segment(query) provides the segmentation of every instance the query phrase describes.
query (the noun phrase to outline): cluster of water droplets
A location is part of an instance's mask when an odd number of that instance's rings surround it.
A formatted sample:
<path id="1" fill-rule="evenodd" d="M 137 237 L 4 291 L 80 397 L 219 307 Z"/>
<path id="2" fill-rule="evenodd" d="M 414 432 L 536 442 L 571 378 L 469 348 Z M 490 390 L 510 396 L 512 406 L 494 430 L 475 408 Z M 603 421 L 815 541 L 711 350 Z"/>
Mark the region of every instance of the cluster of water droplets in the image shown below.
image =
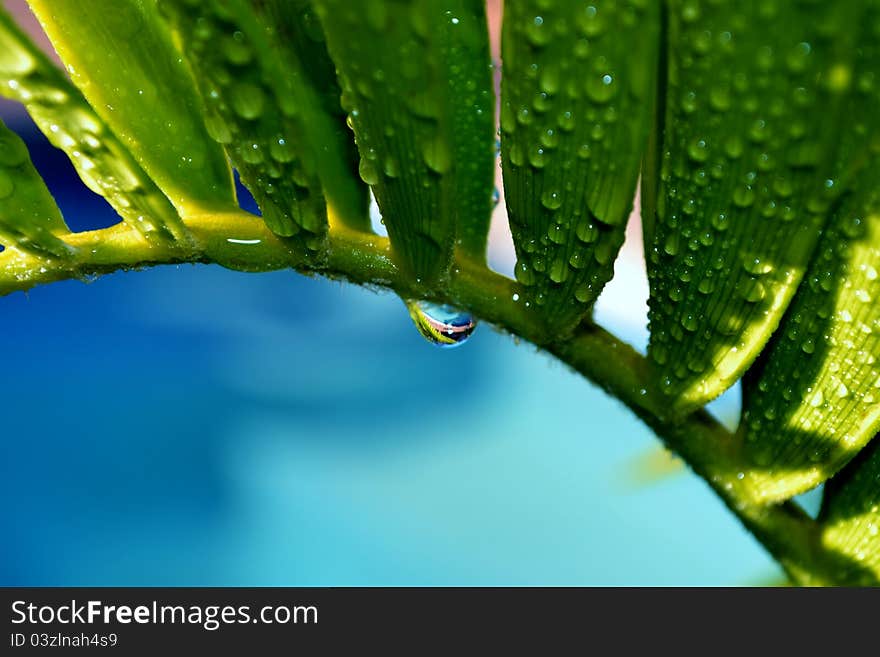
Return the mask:
<path id="1" fill-rule="evenodd" d="M 815 127 L 827 125 L 822 110 L 840 90 L 822 88 L 816 82 L 822 69 L 812 43 L 790 37 L 800 29 L 806 35 L 814 21 L 804 13 L 790 31 L 743 29 L 749 23 L 743 9 L 732 7 L 701 12 L 699 3 L 683 3 L 675 17 L 681 37 L 672 45 L 667 107 L 667 142 L 662 161 L 657 223 L 649 252 L 651 357 L 662 369 L 661 388 L 672 396 L 691 388 L 700 404 L 720 392 L 749 364 L 750 343 L 772 329 L 785 306 L 781 300 L 806 265 L 831 201 L 838 193 L 836 180 L 819 170 L 825 138 Z M 779 6 L 756 10 L 764 22 L 780 11 Z"/>
<path id="2" fill-rule="evenodd" d="M 504 175 L 510 220 L 518 257 L 514 275 L 528 289 L 531 300 L 558 321 L 579 317 L 596 298 L 613 271 L 613 262 L 623 238 L 622 225 L 628 215 L 639 158 L 639 147 L 632 125 L 648 115 L 639 94 L 647 94 L 634 70 L 647 62 L 632 61 L 625 46 L 646 4 L 630 2 L 595 5 L 549 3 L 540 15 L 512 7 L 509 19 L 518 37 L 515 42 L 517 69 L 505 74 L 500 127 L 505 143 Z"/>
<path id="3" fill-rule="evenodd" d="M 880 215 L 852 214 L 852 204 L 845 205 L 824 237 L 821 247 L 777 335 L 767 363 L 755 384 L 743 419 L 747 452 L 754 464 L 777 471 L 774 486 L 788 477 L 815 483 L 832 474 L 872 438 L 878 429 L 880 410 L 880 368 L 876 354 L 880 353 L 880 308 L 874 301 L 880 294 L 877 268 L 880 264 L 880 251 L 875 247 Z M 768 483 L 757 476 L 754 485 L 760 487 Z"/>
<path id="4" fill-rule="evenodd" d="M 293 91 L 284 79 L 273 79 L 264 62 L 259 60 L 249 33 L 242 30 L 226 12 L 210 12 L 202 8 L 186 9 L 176 6 L 167 10 L 169 16 L 189 37 L 187 48 L 190 61 L 195 69 L 207 110 L 206 127 L 210 136 L 225 147 L 243 180 L 256 199 L 268 227 L 275 233 L 286 236 L 300 234 L 306 247 L 316 250 L 321 249 L 326 228 L 326 210 L 317 175 L 315 162 L 300 156 L 305 150 L 299 145 L 297 127 L 302 111 Z"/>
<path id="5" fill-rule="evenodd" d="M 449 258 L 455 233 L 451 217 L 438 215 L 437 208 L 444 207 L 441 178 L 451 173 L 455 153 L 444 121 L 449 119 L 445 101 L 449 72 L 434 69 L 442 59 L 439 52 L 428 58 L 427 51 L 437 46 L 429 37 L 432 21 L 428 7 L 414 2 L 391 21 L 384 3 L 366 2 L 362 7 L 353 3 L 334 2 L 317 5 L 319 12 L 333 11 L 332 22 L 339 38 L 339 75 L 342 88 L 342 105 L 348 113 L 360 155 L 359 173 L 364 182 L 372 186 L 384 216 L 395 255 L 405 267 L 419 277 L 432 278 Z M 444 16 L 447 29 L 463 27 L 458 16 L 450 13 Z M 483 215 L 488 212 L 483 196 Z M 388 221 L 388 217 L 398 217 L 401 221 Z"/>

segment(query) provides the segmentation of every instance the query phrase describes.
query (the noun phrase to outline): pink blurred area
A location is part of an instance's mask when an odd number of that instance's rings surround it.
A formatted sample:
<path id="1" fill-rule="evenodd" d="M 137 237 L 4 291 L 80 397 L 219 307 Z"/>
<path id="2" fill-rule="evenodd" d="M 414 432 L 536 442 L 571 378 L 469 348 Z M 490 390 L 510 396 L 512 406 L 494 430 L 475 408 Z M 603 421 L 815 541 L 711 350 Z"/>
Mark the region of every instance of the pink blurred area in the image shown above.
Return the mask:
<path id="1" fill-rule="evenodd" d="M 48 39 L 40 27 L 39 24 L 31 12 L 25 0 L 0 0 L 5 9 L 13 15 L 19 25 L 45 52 L 51 56 L 53 60 L 61 66 L 61 62 L 54 51 Z"/>

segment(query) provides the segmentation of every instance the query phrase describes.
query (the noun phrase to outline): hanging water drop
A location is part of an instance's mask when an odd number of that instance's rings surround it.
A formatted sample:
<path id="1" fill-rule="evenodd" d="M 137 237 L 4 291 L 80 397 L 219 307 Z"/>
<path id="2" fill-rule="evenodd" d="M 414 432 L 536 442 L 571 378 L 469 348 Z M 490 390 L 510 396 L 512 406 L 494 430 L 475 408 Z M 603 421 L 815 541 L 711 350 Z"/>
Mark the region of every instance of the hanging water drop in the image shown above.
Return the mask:
<path id="1" fill-rule="evenodd" d="M 468 339 L 476 328 L 476 322 L 470 314 L 445 304 L 439 304 L 423 301 L 406 301 L 406 305 L 410 315 L 419 333 L 429 342 L 441 348 L 450 348 L 457 347 Z"/>

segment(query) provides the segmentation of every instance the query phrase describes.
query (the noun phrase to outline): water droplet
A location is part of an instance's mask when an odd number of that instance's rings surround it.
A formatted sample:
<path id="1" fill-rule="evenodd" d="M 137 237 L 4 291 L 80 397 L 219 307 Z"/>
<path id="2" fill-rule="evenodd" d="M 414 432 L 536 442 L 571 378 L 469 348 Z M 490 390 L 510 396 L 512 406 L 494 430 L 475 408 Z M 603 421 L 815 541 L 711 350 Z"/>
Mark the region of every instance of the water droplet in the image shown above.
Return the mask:
<path id="1" fill-rule="evenodd" d="M 743 149 L 743 145 L 742 140 L 735 136 L 731 136 L 724 142 L 724 150 L 727 156 L 731 159 L 737 159 L 742 155 Z"/>
<path id="2" fill-rule="evenodd" d="M 549 128 L 543 132 L 540 139 L 542 143 L 545 147 L 550 149 L 555 148 L 558 144 L 558 136 L 554 129 Z"/>
<path id="3" fill-rule="evenodd" d="M 791 72 L 796 73 L 804 71 L 807 66 L 810 53 L 812 49 L 810 43 L 802 42 L 794 46 L 787 56 L 786 61 L 788 67 Z"/>
<path id="4" fill-rule="evenodd" d="M 547 233 L 550 240 L 556 244 L 564 244 L 566 241 L 567 233 L 561 224 L 551 224 L 548 229 Z"/>
<path id="5" fill-rule="evenodd" d="M 546 163 L 546 154 L 544 148 L 538 147 L 530 150 L 529 155 L 529 161 L 532 166 L 536 168 L 543 168 Z"/>
<path id="6" fill-rule="evenodd" d="M 476 322 L 471 315 L 448 305 L 434 303 L 422 301 L 407 301 L 406 305 L 410 315 L 419 333 L 429 342 L 439 347 L 450 348 L 458 346 L 467 340 L 475 330 Z"/>
<path id="7" fill-rule="evenodd" d="M 399 174 L 399 168 L 396 160 L 394 156 L 389 154 L 386 157 L 383 163 L 383 170 L 386 176 L 390 178 L 396 178 Z"/>
<path id="8" fill-rule="evenodd" d="M 688 114 L 692 114 L 696 110 L 697 106 L 697 100 L 696 93 L 692 91 L 687 91 L 683 96 L 681 102 L 681 108 L 684 113 Z"/>
<path id="9" fill-rule="evenodd" d="M 698 285 L 698 291 L 703 294 L 709 294 L 713 292 L 715 288 L 715 285 L 713 280 L 709 278 L 703 278 Z"/>
<path id="10" fill-rule="evenodd" d="M 715 229 L 719 231 L 723 231 L 727 229 L 729 225 L 729 219 L 726 213 L 720 212 L 712 216 L 712 225 Z"/>
<path id="11" fill-rule="evenodd" d="M 244 35 L 241 31 L 237 31 L 232 35 L 226 37 L 223 41 L 223 50 L 228 62 L 239 65 L 248 63 L 252 58 L 252 53 L 250 47 L 245 41 Z"/>
<path id="12" fill-rule="evenodd" d="M 230 103 L 234 111 L 242 118 L 248 120 L 252 120 L 259 117 L 263 110 L 265 99 L 264 93 L 257 85 L 247 82 L 240 82 L 232 87 L 230 91 Z"/>
<path id="13" fill-rule="evenodd" d="M 535 16 L 526 26 L 526 36 L 531 43 L 536 46 L 542 46 L 549 42 L 552 36 L 551 32 L 545 24 L 543 16 Z"/>
<path id="14" fill-rule="evenodd" d="M 545 92 L 540 92 L 535 95 L 532 105 L 536 112 L 543 113 L 547 111 L 551 106 L 549 95 Z"/>
<path id="15" fill-rule="evenodd" d="M 251 143 L 242 145 L 239 152 L 244 161 L 250 164 L 258 164 L 263 162 L 263 153 L 258 143 Z"/>
<path id="16" fill-rule="evenodd" d="M 559 88 L 559 76 L 558 67 L 549 64 L 542 67 L 539 77 L 539 83 L 542 90 L 546 93 L 551 95 L 557 93 Z"/>
<path id="17" fill-rule="evenodd" d="M 586 89 L 588 95 L 594 102 L 602 104 L 609 102 L 615 95 L 617 91 L 617 85 L 614 77 L 609 72 L 604 74 L 592 75 L 588 78 Z"/>
<path id="18" fill-rule="evenodd" d="M 756 275 L 764 275 L 770 273 L 774 267 L 765 260 L 763 260 L 758 256 L 747 256 L 743 261 L 743 267 L 748 273 Z"/>
<path id="19" fill-rule="evenodd" d="M 575 121 L 572 113 L 570 110 L 562 111 L 557 120 L 557 124 L 560 130 L 567 132 L 572 131 L 575 127 Z"/>
<path id="20" fill-rule="evenodd" d="M 697 317 L 689 313 L 682 317 L 681 323 L 684 328 L 689 331 L 692 332 L 696 331 L 699 326 L 699 322 Z"/>
<path id="21" fill-rule="evenodd" d="M 584 303 L 589 303 L 592 299 L 592 288 L 589 283 L 584 283 L 576 288 L 575 293 L 575 297 L 579 302 Z"/>
<path id="22" fill-rule="evenodd" d="M 514 271 L 515 277 L 517 281 L 526 286 L 534 285 L 536 278 L 533 268 L 529 266 L 529 264 L 523 260 L 518 261 Z"/>
<path id="23" fill-rule="evenodd" d="M 562 196 L 557 190 L 546 190 L 541 197 L 541 202 L 544 207 L 550 210 L 556 210 L 561 206 L 563 201 Z"/>
<path id="24" fill-rule="evenodd" d="M 733 201 L 736 206 L 742 208 L 747 208 L 753 204 L 755 197 L 753 189 L 748 185 L 740 185 L 734 190 L 733 197 Z"/>
<path id="25" fill-rule="evenodd" d="M 359 165 L 359 172 L 360 176 L 365 183 L 369 185 L 376 185 L 379 181 L 379 174 L 374 164 L 369 160 L 362 158 Z"/>
<path id="26" fill-rule="evenodd" d="M 568 278 L 570 271 L 568 264 L 563 258 L 557 258 L 552 262 L 549 272 L 549 278 L 556 284 L 565 282 Z"/>
<path id="27" fill-rule="evenodd" d="M 586 217 L 585 217 L 577 223 L 575 230 L 575 234 L 583 243 L 593 243 L 598 237 L 598 227 Z"/>
<path id="28" fill-rule="evenodd" d="M 593 5 L 588 5 L 583 11 L 578 13 L 576 18 L 578 26 L 585 36 L 593 38 L 601 35 L 604 30 L 604 22 L 600 16 L 597 8 Z"/>
<path id="29" fill-rule="evenodd" d="M 730 89 L 726 86 L 720 86 L 712 89 L 709 95 L 709 103 L 711 108 L 719 112 L 726 111 L 730 106 Z"/>
<path id="30" fill-rule="evenodd" d="M 756 119 L 751 126 L 748 133 L 750 140 L 756 143 L 763 143 L 769 138 L 770 132 L 765 120 L 761 119 Z"/>
<path id="31" fill-rule="evenodd" d="M 708 148 L 705 140 L 698 138 L 694 138 L 688 146 L 688 155 L 694 162 L 701 163 L 705 161 L 708 157 Z"/>
<path id="32" fill-rule="evenodd" d="M 742 291 L 742 296 L 744 300 L 750 303 L 756 303 L 764 299 L 766 295 L 766 290 L 763 284 L 757 280 L 751 280 L 743 284 Z"/>
<path id="33" fill-rule="evenodd" d="M 570 255 L 569 262 L 570 266 L 576 269 L 583 269 L 586 265 L 586 258 L 584 258 L 583 254 L 579 249 Z"/>
<path id="34" fill-rule="evenodd" d="M 841 229 L 846 236 L 855 239 L 859 238 L 864 232 L 864 226 L 861 217 L 852 217 L 842 223 Z"/>
<path id="35" fill-rule="evenodd" d="M 439 135 L 436 138 L 426 141 L 423 146 L 422 152 L 425 163 L 434 172 L 440 174 L 446 173 L 451 165 L 451 157 L 447 141 Z"/>

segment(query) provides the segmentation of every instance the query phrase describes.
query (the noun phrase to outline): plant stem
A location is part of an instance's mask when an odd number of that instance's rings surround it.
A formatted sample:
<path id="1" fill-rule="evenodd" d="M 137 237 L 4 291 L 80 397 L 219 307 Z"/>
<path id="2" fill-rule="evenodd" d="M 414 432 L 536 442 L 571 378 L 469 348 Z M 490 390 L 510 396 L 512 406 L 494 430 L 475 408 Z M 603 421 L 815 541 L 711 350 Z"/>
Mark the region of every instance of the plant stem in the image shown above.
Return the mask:
<path id="1" fill-rule="evenodd" d="M 457 261 L 444 290 L 425 290 L 402 275 L 392 262 L 388 239 L 331 223 L 326 259 L 318 261 L 289 242 L 272 234 L 256 216 L 241 212 L 199 216 L 186 220 L 195 242 L 189 247 L 150 244 L 135 231 L 121 224 L 107 229 L 64 236 L 78 251 L 69 262 L 61 262 L 10 248 L 0 254 L 0 295 L 63 279 L 84 278 L 117 270 L 177 262 L 213 262 L 241 271 L 265 271 L 289 268 L 346 280 L 357 284 L 388 288 L 405 298 L 425 298 L 458 306 L 503 330 L 531 342 L 559 359 L 626 405 L 653 430 L 663 442 L 705 480 L 798 584 L 845 584 L 836 560 L 821 549 L 818 525 L 795 504 L 763 505 L 751 504 L 739 484 L 741 461 L 734 436 L 703 409 L 679 421 L 668 416 L 653 385 L 649 362 L 635 350 L 595 324 L 585 323 L 569 339 L 549 340 L 542 325 L 522 300 L 526 297 L 518 283 L 489 270 L 485 265 L 464 259 Z"/>

